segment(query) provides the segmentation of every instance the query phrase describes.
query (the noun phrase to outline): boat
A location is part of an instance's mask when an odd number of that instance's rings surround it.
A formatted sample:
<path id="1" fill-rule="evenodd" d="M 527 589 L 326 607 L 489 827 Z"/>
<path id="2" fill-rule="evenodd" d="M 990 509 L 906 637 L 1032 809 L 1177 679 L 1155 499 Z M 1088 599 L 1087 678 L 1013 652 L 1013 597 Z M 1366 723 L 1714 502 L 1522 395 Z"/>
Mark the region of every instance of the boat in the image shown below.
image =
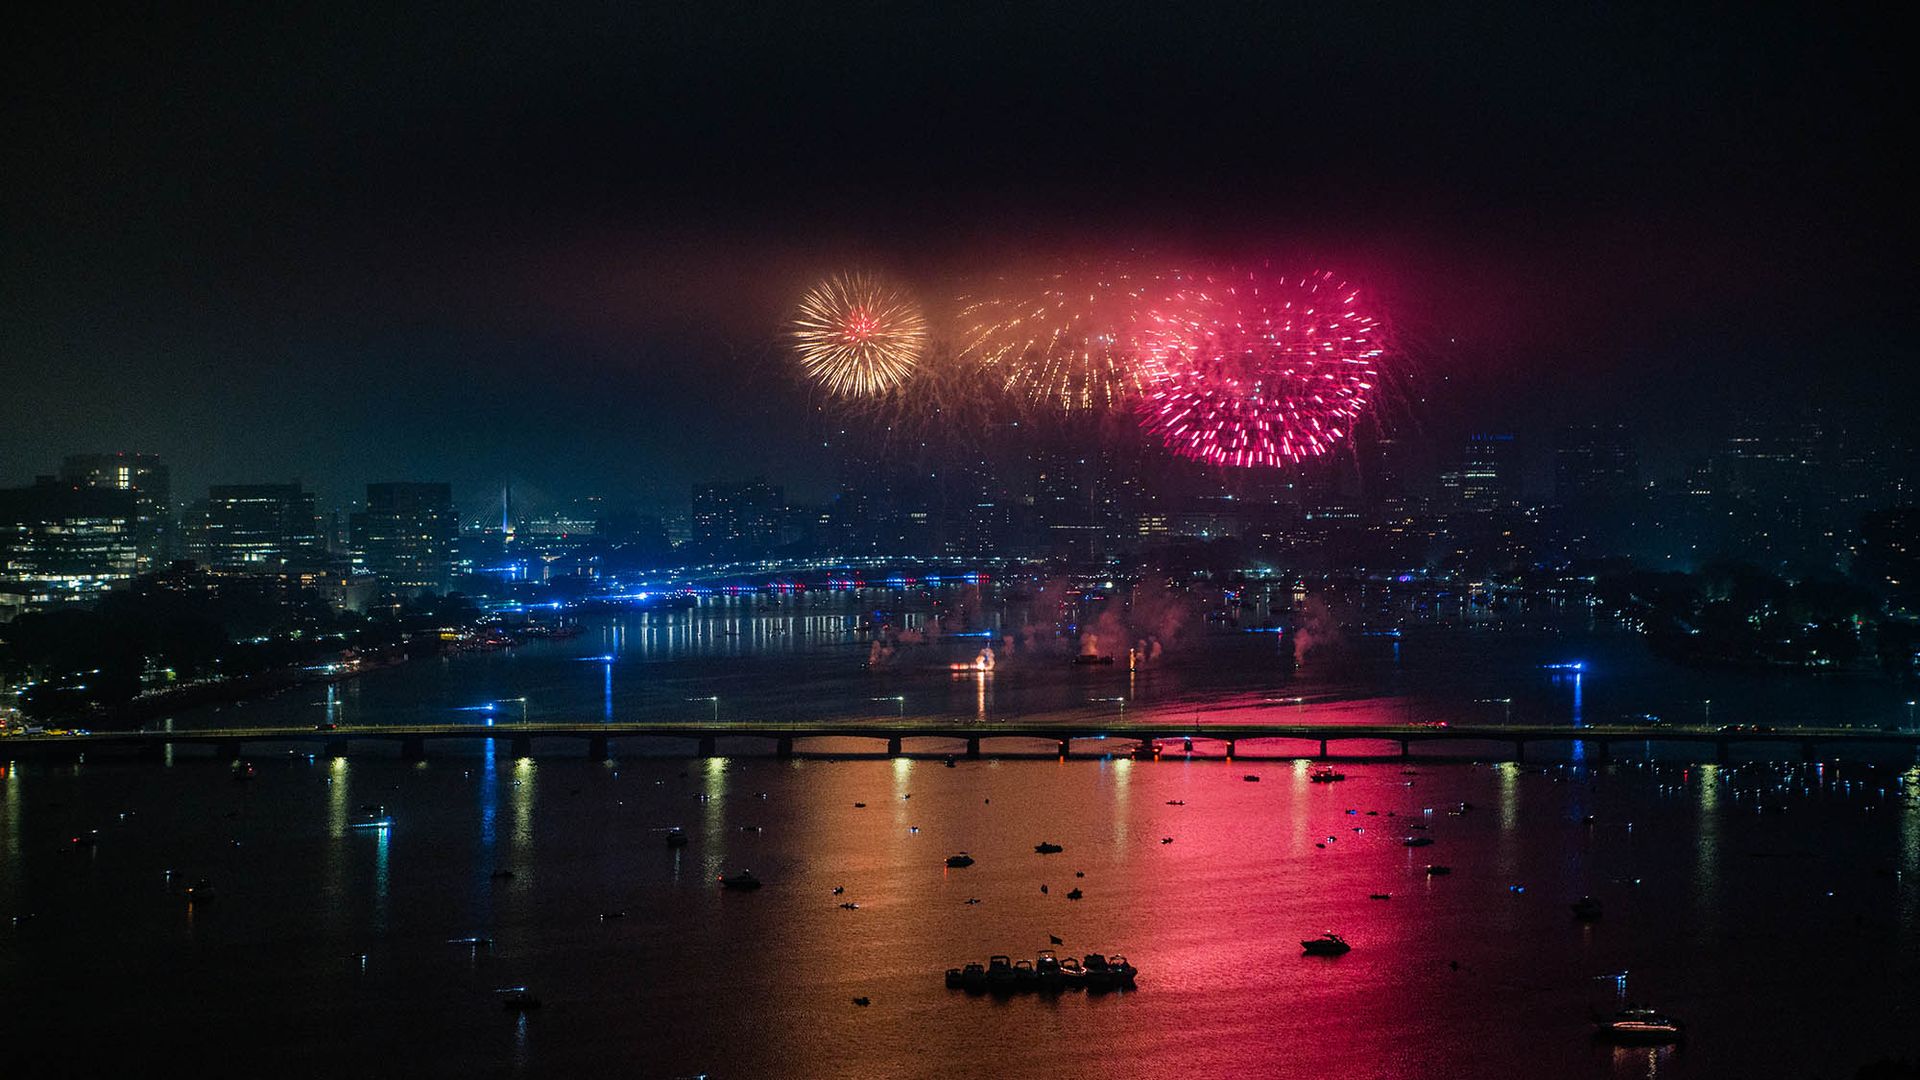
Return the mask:
<path id="1" fill-rule="evenodd" d="M 949 856 L 946 860 L 946 866 L 950 868 L 963 868 L 973 865 L 975 860 L 965 852 Z"/>
<path id="2" fill-rule="evenodd" d="M 947 755 L 944 759 L 943 763 L 946 768 L 955 768 L 957 767 L 955 758 L 951 755 Z"/>
<path id="3" fill-rule="evenodd" d="M 1346 780 L 1345 775 L 1330 768 L 1322 768 L 1310 773 L 1309 782 L 1314 783 L 1330 783 Z"/>
<path id="4" fill-rule="evenodd" d="M 1013 966 L 1015 989 L 1024 991 L 1037 988 L 1039 984 L 1038 975 L 1035 963 L 1029 960 L 1021 959 L 1014 962 Z"/>
<path id="5" fill-rule="evenodd" d="M 1373 893 L 1368 895 L 1370 900 L 1391 900 L 1391 893 Z"/>
<path id="6" fill-rule="evenodd" d="M 1590 896 L 1584 896 L 1571 905 L 1572 912 L 1576 919 L 1584 921 L 1593 921 L 1602 917 L 1603 912 L 1601 903 L 1596 899 Z"/>
<path id="7" fill-rule="evenodd" d="M 724 875 L 719 878 L 719 882 L 724 889 L 735 890 L 752 890 L 760 888 L 763 883 L 749 870 L 743 869 L 732 875 Z"/>
<path id="8" fill-rule="evenodd" d="M 1137 975 L 1137 970 L 1124 956 L 1114 955 L 1108 958 L 1108 969 L 1113 975 L 1118 986 L 1128 989 L 1134 988 Z"/>
<path id="9" fill-rule="evenodd" d="M 1009 993 L 1015 988 L 1015 973 L 1010 957 L 1003 955 L 995 955 L 990 957 L 986 972 L 986 987 L 997 993 Z"/>
<path id="10" fill-rule="evenodd" d="M 353 823 L 350 828 L 359 829 L 383 830 L 390 828 L 392 824 L 391 818 L 383 817 L 372 820 Z"/>
<path id="11" fill-rule="evenodd" d="M 1423 836 L 1408 836 L 1402 839 L 1403 845 L 1410 848 L 1415 847 L 1420 847 L 1432 845 L 1434 841 L 1431 837 Z"/>
<path id="12" fill-rule="evenodd" d="M 1060 986 L 1064 989 L 1071 990 L 1084 989 L 1086 985 L 1086 974 L 1080 960 L 1072 957 L 1068 957 L 1059 961 Z"/>
<path id="13" fill-rule="evenodd" d="M 689 842 L 689 837 L 682 828 L 676 827 L 668 831 L 666 837 L 666 845 L 670 848 L 685 847 Z"/>
<path id="14" fill-rule="evenodd" d="M 1066 894 L 1066 899 L 1076 901 L 1082 898 L 1084 894 L 1077 886 Z"/>
<path id="15" fill-rule="evenodd" d="M 1040 988 L 1044 990 L 1057 991 L 1063 987 L 1062 965 L 1051 950 L 1042 950 L 1033 964 Z"/>
<path id="16" fill-rule="evenodd" d="M 964 986 L 965 974 L 962 968 L 947 968 L 945 974 L 945 984 L 948 989 L 959 989 Z"/>
<path id="17" fill-rule="evenodd" d="M 1317 938 L 1300 941 L 1306 955 L 1325 956 L 1336 956 L 1343 955 L 1351 950 L 1351 946 L 1340 936 L 1330 931 Z"/>
<path id="18" fill-rule="evenodd" d="M 1242 776 L 1244 782 L 1260 782 L 1260 776 L 1257 774 L 1246 774 Z"/>
<path id="19" fill-rule="evenodd" d="M 1684 1025 L 1677 1019 L 1652 1009 L 1642 1008 L 1628 1008 L 1615 1013 L 1610 1017 L 1595 1020 L 1598 1035 L 1617 1041 L 1661 1044 L 1680 1041 L 1684 1036 Z"/>
<path id="20" fill-rule="evenodd" d="M 1451 867 L 1442 865 L 1429 864 L 1426 868 L 1426 873 L 1430 876 L 1439 876 L 1446 875 L 1451 873 Z"/>
<path id="21" fill-rule="evenodd" d="M 1111 655 L 1101 655 L 1084 654 L 1076 656 L 1071 663 L 1076 666 L 1103 665 L 1111 665 L 1115 662 Z"/>
<path id="22" fill-rule="evenodd" d="M 1120 976 L 1103 954 L 1087 954 L 1083 960 L 1085 974 L 1084 985 L 1089 991 L 1098 992 L 1116 989 L 1120 984 Z"/>
<path id="23" fill-rule="evenodd" d="M 1043 841 L 1035 846 L 1036 853 L 1045 854 L 1058 853 L 1064 850 L 1061 845 Z"/>
<path id="24" fill-rule="evenodd" d="M 501 997 L 503 1008 L 511 1012 L 526 1012 L 540 1007 L 541 1001 L 523 986 L 500 989 L 496 991 Z"/>
<path id="25" fill-rule="evenodd" d="M 212 884 L 206 879 L 200 879 L 182 888 L 182 895 L 191 902 L 214 899 L 216 892 Z"/>
<path id="26" fill-rule="evenodd" d="M 474 948 L 486 947 L 491 945 L 491 939 L 483 936 L 468 936 L 448 940 L 447 944 L 459 945 Z"/>
<path id="27" fill-rule="evenodd" d="M 987 974 L 986 969 L 982 964 L 975 962 L 966 963 L 961 972 L 961 987 L 970 993 L 977 993 L 984 992 L 987 988 Z"/>

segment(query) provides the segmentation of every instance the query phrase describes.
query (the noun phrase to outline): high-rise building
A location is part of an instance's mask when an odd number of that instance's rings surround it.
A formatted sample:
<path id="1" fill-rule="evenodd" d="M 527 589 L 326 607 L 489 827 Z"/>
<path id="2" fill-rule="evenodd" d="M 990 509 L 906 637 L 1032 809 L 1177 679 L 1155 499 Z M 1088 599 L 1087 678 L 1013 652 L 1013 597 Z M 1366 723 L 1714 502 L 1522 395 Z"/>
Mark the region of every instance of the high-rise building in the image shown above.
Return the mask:
<path id="1" fill-rule="evenodd" d="M 154 454 L 119 452 L 68 455 L 62 465 L 60 479 L 69 485 L 134 492 L 135 509 L 134 536 L 141 573 L 157 567 L 173 556 L 173 520 L 169 468 Z"/>
<path id="2" fill-rule="evenodd" d="M 450 483 L 391 482 L 367 484 L 366 509 L 351 516 L 350 530 L 355 554 L 366 570 L 377 576 L 385 587 L 399 593 L 430 591 L 445 594 L 452 586 L 456 542 L 459 534 L 457 513 L 454 508 Z"/>
<path id="3" fill-rule="evenodd" d="M 695 484 L 692 489 L 692 543 L 702 552 L 718 558 L 747 558 L 766 554 L 775 546 L 780 533 L 783 505 L 783 489 L 760 478 L 739 482 Z"/>
<path id="4" fill-rule="evenodd" d="M 1512 506 L 1519 502 L 1521 471 L 1517 445 L 1512 434 L 1474 434 L 1465 443 L 1458 471 L 1443 477 L 1443 484 L 1452 489 L 1456 509 L 1471 512 L 1491 511 Z"/>
<path id="5" fill-rule="evenodd" d="M 1555 502 L 1571 507 L 1618 505 L 1639 487 L 1639 461 L 1623 427 L 1618 425 L 1589 424 L 1566 428 L 1555 454 L 1554 465 Z"/>
<path id="6" fill-rule="evenodd" d="M 224 485 L 210 487 L 203 533 L 207 564 L 215 569 L 271 571 L 324 554 L 313 495 L 296 482 L 284 484 Z"/>
<path id="7" fill-rule="evenodd" d="M 41 477 L 30 487 L 0 491 L 0 595 L 0 610 L 89 599 L 132 578 L 138 569 L 136 496 L 132 490 L 64 484 L 51 477 Z"/>

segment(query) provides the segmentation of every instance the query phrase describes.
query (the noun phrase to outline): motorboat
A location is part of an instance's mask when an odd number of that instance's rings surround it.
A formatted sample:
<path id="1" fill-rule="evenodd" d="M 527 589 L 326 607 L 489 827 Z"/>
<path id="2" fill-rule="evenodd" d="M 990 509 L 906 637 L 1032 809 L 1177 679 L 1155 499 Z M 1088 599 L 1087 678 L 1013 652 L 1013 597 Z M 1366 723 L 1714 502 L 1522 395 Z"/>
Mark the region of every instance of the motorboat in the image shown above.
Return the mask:
<path id="1" fill-rule="evenodd" d="M 1072 990 L 1086 988 L 1086 974 L 1080 960 L 1072 957 L 1068 957 L 1059 961 L 1060 986 L 1064 989 Z"/>
<path id="2" fill-rule="evenodd" d="M 986 968 L 981 964 L 974 961 L 965 965 L 961 971 L 961 988 L 972 993 L 980 993 L 985 991 L 988 985 Z"/>
<path id="3" fill-rule="evenodd" d="M 483 936 L 468 936 L 448 940 L 447 944 L 458 945 L 471 948 L 482 948 L 490 946 L 492 942 L 490 938 Z"/>
<path id="4" fill-rule="evenodd" d="M 962 852 L 946 858 L 946 866 L 950 868 L 963 868 L 973 865 L 975 861 L 969 854 Z"/>
<path id="5" fill-rule="evenodd" d="M 1301 944 L 1305 954 L 1317 956 L 1339 956 L 1351 951 L 1351 947 L 1342 937 L 1330 931 L 1317 938 L 1302 940 Z"/>
<path id="6" fill-rule="evenodd" d="M 990 957 L 986 972 L 986 984 L 989 990 L 999 993 L 1010 993 L 1015 988 L 1016 977 L 1011 958 L 1005 955 L 995 955 Z"/>
<path id="7" fill-rule="evenodd" d="M 670 848 L 677 848 L 687 846 L 690 838 L 683 829 L 676 827 L 669 830 L 666 835 L 666 846 Z"/>
<path id="8" fill-rule="evenodd" d="M 1391 900 L 1391 893 L 1373 893 L 1368 895 L 1370 900 Z"/>
<path id="9" fill-rule="evenodd" d="M 959 989 L 964 986 L 965 976 L 963 968 L 946 968 L 945 977 L 945 984 L 948 989 Z"/>
<path id="10" fill-rule="evenodd" d="M 530 1011 L 540 1007 L 541 1001 L 525 987 L 501 988 L 495 992 L 499 994 L 504 1010 L 517 1013 Z"/>
<path id="11" fill-rule="evenodd" d="M 1407 836 L 1402 840 L 1403 845 L 1410 848 L 1427 846 L 1431 845 L 1435 842 L 1431 837 L 1425 836 Z"/>
<path id="12" fill-rule="evenodd" d="M 1082 899 L 1084 894 L 1077 886 L 1066 894 L 1066 898 L 1071 901 L 1076 901 Z"/>
<path id="13" fill-rule="evenodd" d="M 1013 966 L 1015 990 L 1029 990 L 1037 988 L 1039 984 L 1037 969 L 1034 961 L 1022 959 L 1014 961 Z"/>
<path id="14" fill-rule="evenodd" d="M 1114 662 L 1114 658 L 1110 655 L 1081 654 L 1073 658 L 1072 664 L 1076 666 L 1111 666 Z"/>
<path id="15" fill-rule="evenodd" d="M 1426 873 L 1430 876 L 1441 876 L 1450 874 L 1452 870 L 1450 866 L 1430 864 L 1426 868 Z"/>
<path id="16" fill-rule="evenodd" d="M 1571 909 L 1575 918 L 1584 921 L 1593 921 L 1602 917 L 1603 911 L 1601 902 L 1591 896 L 1583 896 L 1571 905 Z"/>
<path id="17" fill-rule="evenodd" d="M 1121 986 L 1120 974 L 1112 967 L 1107 957 L 1102 954 L 1087 954 L 1083 962 L 1085 973 L 1084 981 L 1086 989 L 1095 992 L 1111 990 Z"/>
<path id="18" fill-rule="evenodd" d="M 1038 955 L 1034 963 L 1034 968 L 1040 987 L 1044 990 L 1059 990 L 1062 986 L 1062 965 L 1051 950 L 1043 950 Z"/>
<path id="19" fill-rule="evenodd" d="M 1257 774 L 1245 774 L 1242 778 L 1244 782 L 1254 783 L 1252 782 L 1260 782 L 1260 776 Z"/>
<path id="20" fill-rule="evenodd" d="M 1045 854 L 1058 853 L 1064 850 L 1061 845 L 1043 841 L 1042 843 L 1036 844 L 1034 849 L 1036 853 Z"/>
<path id="21" fill-rule="evenodd" d="M 1309 782 L 1314 783 L 1330 783 L 1346 780 L 1345 775 L 1330 768 L 1322 768 L 1310 773 Z"/>
<path id="22" fill-rule="evenodd" d="M 760 888 L 763 883 L 749 870 L 743 869 L 732 875 L 724 875 L 719 878 L 719 882 L 724 889 L 735 890 L 754 890 Z"/>
<path id="23" fill-rule="evenodd" d="M 1677 1019 L 1652 1009 L 1642 1008 L 1628 1008 L 1615 1013 L 1610 1017 L 1596 1020 L 1597 1034 L 1616 1041 L 1660 1044 L 1678 1042 L 1684 1037 L 1684 1025 Z"/>
<path id="24" fill-rule="evenodd" d="M 1113 975 L 1117 985 L 1123 988 L 1130 989 L 1134 987 L 1137 974 L 1137 970 L 1124 956 L 1115 955 L 1108 957 L 1108 969 Z"/>
<path id="25" fill-rule="evenodd" d="M 215 897 L 216 891 L 214 887 L 208 880 L 203 878 L 185 886 L 180 893 L 190 902 L 209 900 Z"/>

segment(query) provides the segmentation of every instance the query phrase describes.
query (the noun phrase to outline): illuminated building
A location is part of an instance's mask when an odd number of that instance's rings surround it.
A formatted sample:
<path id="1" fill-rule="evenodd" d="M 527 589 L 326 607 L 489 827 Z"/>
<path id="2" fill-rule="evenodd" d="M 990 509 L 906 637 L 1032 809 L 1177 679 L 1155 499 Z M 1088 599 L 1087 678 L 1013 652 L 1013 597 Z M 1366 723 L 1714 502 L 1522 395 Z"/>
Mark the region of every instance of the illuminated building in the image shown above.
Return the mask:
<path id="1" fill-rule="evenodd" d="M 352 546 L 361 565 L 397 594 L 430 591 L 445 594 L 452 586 L 459 518 L 453 504 L 450 483 L 391 482 L 367 484 L 366 509 L 351 516 Z"/>
<path id="2" fill-rule="evenodd" d="M 136 539 L 136 499 L 132 490 L 78 486 L 42 476 L 30 487 L 0 491 L 0 591 L 9 597 L 4 606 L 19 608 L 90 599 L 133 578 L 139 561 Z"/>
<path id="3" fill-rule="evenodd" d="M 702 552 L 718 558 L 737 559 L 764 555 L 776 545 L 780 533 L 783 510 L 783 490 L 761 478 L 741 482 L 697 484 L 692 487 L 692 543 Z"/>
<path id="4" fill-rule="evenodd" d="M 155 454 L 121 453 L 70 454 L 63 462 L 60 477 L 65 483 L 83 487 L 133 491 L 135 510 L 134 535 L 141 572 L 156 568 L 172 556 L 172 516 L 170 470 Z"/>
<path id="5" fill-rule="evenodd" d="M 296 482 L 285 484 L 223 485 L 210 487 L 203 530 L 206 565 L 223 570 L 277 570 L 290 563 L 309 560 L 323 548 L 313 496 Z"/>

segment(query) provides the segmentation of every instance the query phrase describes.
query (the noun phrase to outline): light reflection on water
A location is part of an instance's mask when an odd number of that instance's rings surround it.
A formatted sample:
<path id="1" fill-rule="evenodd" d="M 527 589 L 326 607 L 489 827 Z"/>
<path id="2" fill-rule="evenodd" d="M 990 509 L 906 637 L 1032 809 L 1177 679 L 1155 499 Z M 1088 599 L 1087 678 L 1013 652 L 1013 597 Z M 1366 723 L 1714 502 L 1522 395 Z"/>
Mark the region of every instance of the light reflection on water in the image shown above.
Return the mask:
<path id="1" fill-rule="evenodd" d="M 1244 1075 L 1361 1077 L 1845 1075 L 1907 1034 L 1897 981 L 1919 961 L 1911 927 L 1920 812 L 1887 776 L 1847 788 L 1857 769 L 1828 770 L 1828 787 L 1801 791 L 1812 771 L 1575 770 L 1431 764 L 1343 763 L 1344 783 L 1308 784 L 1309 764 L 1105 760 L 923 761 L 627 760 L 616 771 L 574 757 L 512 767 L 506 793 L 483 757 L 474 769 L 372 758 L 323 768 L 274 758 L 248 786 L 207 761 L 159 771 L 134 764 L 8 774 L 0 868 L 25 885 L 34 930 L 0 942 L 0 1010 L 85 1061 L 115 1049 L 70 1027 L 108 1028 L 145 1054 L 185 1053 L 203 1015 L 255 1016 L 234 1049 L 271 1056 L 302 1031 L 353 1031 L 301 1052 L 347 1070 L 469 1075 L 514 1068 L 561 1076 L 643 1061 L 651 1074 L 940 1076 L 983 1061 L 1010 1078 L 1059 1076 L 1062 1046 L 1106 1048 L 1100 1071 L 1113 1076 Z M 1125 951 L 1144 971 L 1140 992 L 1123 998 L 973 1000 L 939 985 L 942 968 L 996 951 L 1028 956 L 1060 935 L 1064 952 Z M 1630 968 L 1633 997 L 1679 1012 L 1697 1034 L 1682 1051 L 1614 1050 L 1590 1039 L 1588 1009 L 1617 1007 L 1622 989 L 1595 974 Z M 165 866 L 218 877 L 220 898 L 191 909 L 151 888 Z M 358 801 L 392 803 L 397 825 L 366 853 L 346 820 Z M 490 791 L 513 800 L 504 834 L 517 878 L 491 883 Z M 1783 789 L 1784 812 L 1736 814 L 1730 787 L 1764 778 Z M 97 858 L 81 876 L 57 839 L 86 820 L 102 825 Z M 1331 928 L 1356 947 L 1331 963 L 1300 959 L 1292 942 Z M 767 888 L 723 896 L 712 880 L 744 850 Z M 526 982 L 547 1006 L 524 1020 L 501 1011 L 493 990 Z M 1566 904 L 1586 892 L 1606 903 L 1605 919 L 1577 925 Z M 670 852 L 656 830 L 692 817 L 693 843 Z M 1773 1039 L 1783 1014 L 1824 1033 L 1822 1039 Z M 1410 823 L 1428 823 L 1435 846 L 1405 850 L 1398 841 Z M 447 939 L 480 932 L 500 943 L 490 952 L 449 948 Z M 126 966 L 151 974 L 139 981 L 102 980 L 99 971 Z M 948 872 L 941 858 L 964 848 L 978 864 Z M 1449 877 L 1427 878 L 1427 861 L 1453 865 Z M 1032 852 L 1042 838 L 1064 846 L 1057 856 Z"/>

